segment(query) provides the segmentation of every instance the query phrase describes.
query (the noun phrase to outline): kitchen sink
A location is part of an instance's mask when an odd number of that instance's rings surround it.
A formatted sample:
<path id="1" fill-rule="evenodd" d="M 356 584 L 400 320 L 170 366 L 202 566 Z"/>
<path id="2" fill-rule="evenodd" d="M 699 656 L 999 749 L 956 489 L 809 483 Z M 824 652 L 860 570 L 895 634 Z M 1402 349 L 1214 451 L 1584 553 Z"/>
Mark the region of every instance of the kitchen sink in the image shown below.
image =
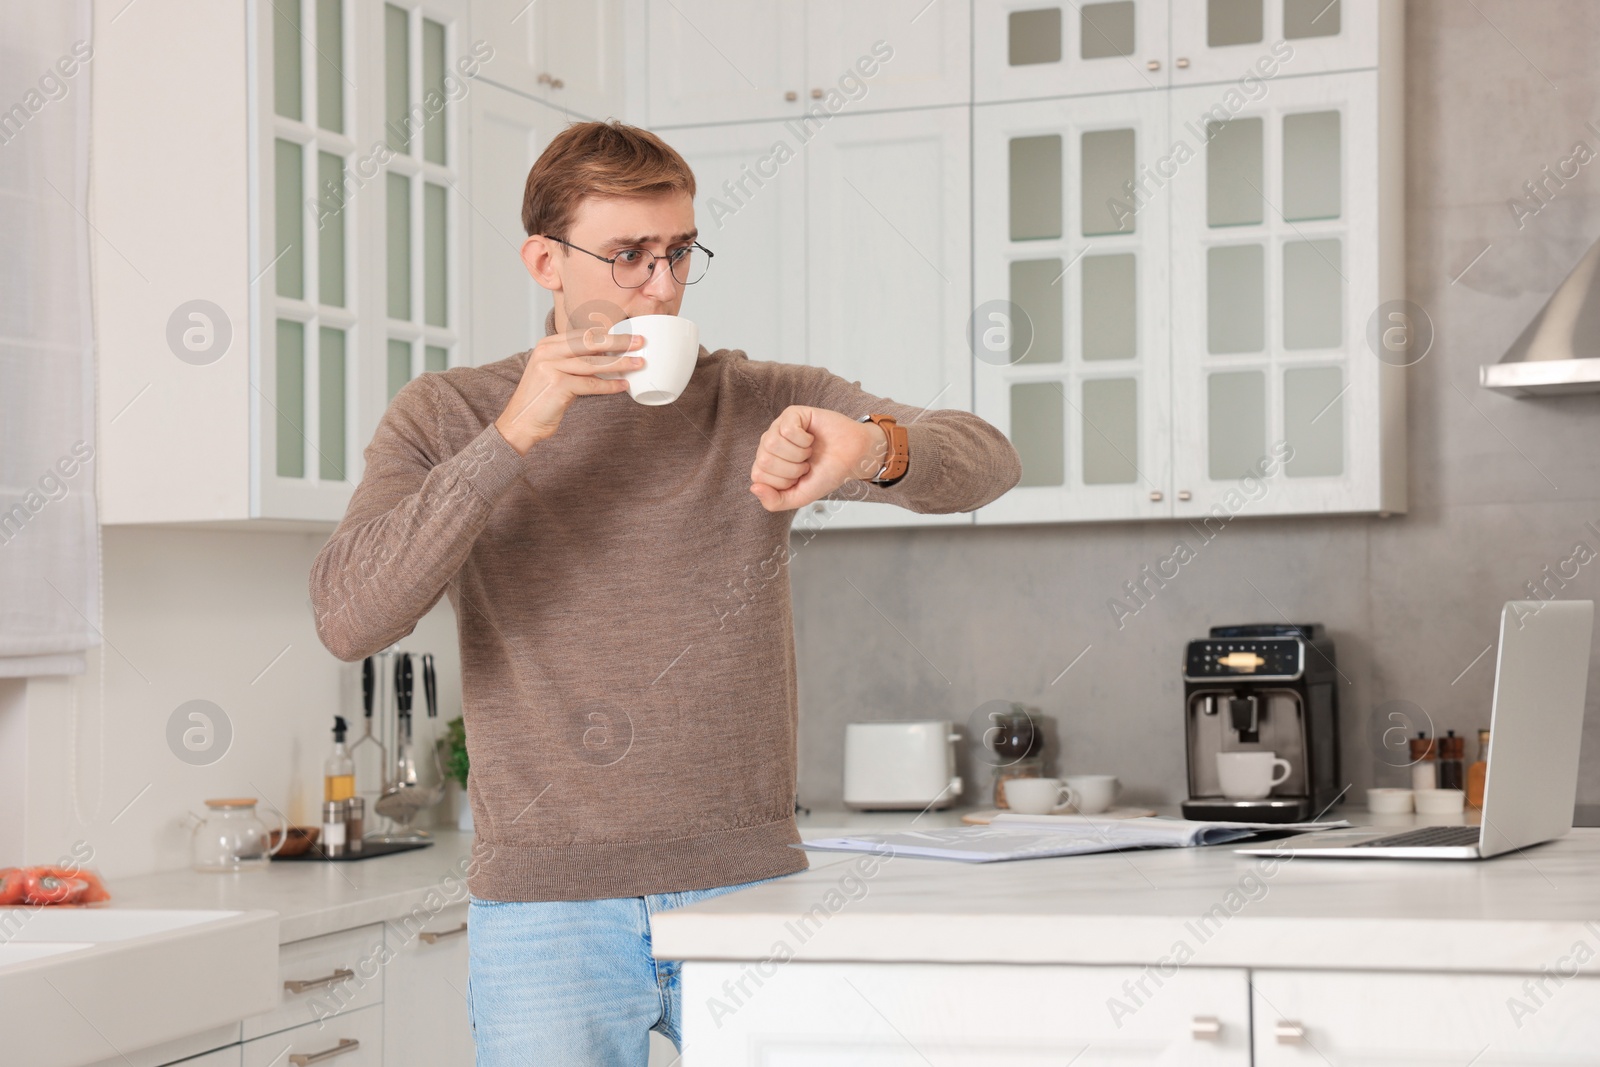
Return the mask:
<path id="1" fill-rule="evenodd" d="M 122 907 L 0 908 L 0 1033 L 5 1035 L 5 1060 L 37 1067 L 77 1067 L 119 1057 L 269 1011 L 278 1005 L 278 913 L 270 911 L 123 908 Z"/>

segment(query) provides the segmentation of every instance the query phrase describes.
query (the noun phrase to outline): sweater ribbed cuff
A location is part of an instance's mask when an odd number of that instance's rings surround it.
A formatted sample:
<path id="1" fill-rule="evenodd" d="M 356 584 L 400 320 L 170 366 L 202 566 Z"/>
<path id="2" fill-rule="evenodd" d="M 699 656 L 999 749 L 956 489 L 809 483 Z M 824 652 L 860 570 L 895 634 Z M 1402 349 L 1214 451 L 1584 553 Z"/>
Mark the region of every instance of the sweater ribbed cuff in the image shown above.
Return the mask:
<path id="1" fill-rule="evenodd" d="M 454 458 L 462 467 L 461 475 L 476 492 L 491 504 L 497 501 L 511 485 L 519 479 L 524 471 L 526 458 L 518 453 L 505 439 L 492 421 L 474 440 Z"/>

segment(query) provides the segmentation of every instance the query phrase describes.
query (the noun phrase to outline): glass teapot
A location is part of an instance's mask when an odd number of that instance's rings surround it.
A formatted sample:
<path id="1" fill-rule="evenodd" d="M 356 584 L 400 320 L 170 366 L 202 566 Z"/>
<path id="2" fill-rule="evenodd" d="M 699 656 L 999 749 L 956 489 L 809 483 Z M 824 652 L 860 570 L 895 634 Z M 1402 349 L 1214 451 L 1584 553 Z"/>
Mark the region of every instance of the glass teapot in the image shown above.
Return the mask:
<path id="1" fill-rule="evenodd" d="M 256 798 L 220 798 L 203 801 L 208 811 L 204 817 L 192 816 L 195 821 L 191 844 L 193 869 L 203 872 L 226 872 L 263 869 L 287 839 L 287 821 L 280 815 L 278 819 L 280 826 L 277 845 L 271 845 L 271 830 L 255 813 Z"/>

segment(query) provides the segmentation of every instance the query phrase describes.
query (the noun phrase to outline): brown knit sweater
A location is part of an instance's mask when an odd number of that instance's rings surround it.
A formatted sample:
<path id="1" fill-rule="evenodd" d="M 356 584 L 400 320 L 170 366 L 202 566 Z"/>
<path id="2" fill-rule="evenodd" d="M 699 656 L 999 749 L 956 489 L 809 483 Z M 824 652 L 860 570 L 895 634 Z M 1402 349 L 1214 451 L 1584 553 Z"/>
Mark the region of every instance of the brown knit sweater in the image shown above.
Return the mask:
<path id="1" fill-rule="evenodd" d="M 1000 431 L 966 411 L 919 409 L 868 393 L 822 368 L 749 360 L 743 351 L 702 348 L 689 385 L 675 404 L 650 408 L 622 394 L 578 396 L 554 434 L 520 457 L 493 426 L 521 377 L 528 352 L 484 366 L 424 374 L 397 393 L 365 451 L 365 472 L 345 516 L 314 562 L 309 582 L 319 638 L 340 660 L 355 661 L 400 640 L 446 594 L 457 617 L 477 859 L 467 885 L 477 898 L 512 901 L 594 899 L 730 885 L 806 868 L 795 824 L 797 689 L 787 556 L 793 511 L 768 513 L 748 487 L 760 436 L 787 405 L 809 405 L 857 416 L 882 411 L 908 424 L 910 469 L 892 488 L 848 481 L 831 498 L 881 501 L 919 512 L 968 512 L 1000 496 L 1021 477 L 1018 455 Z M 803 521 L 808 529 L 827 519 L 808 508 Z"/>

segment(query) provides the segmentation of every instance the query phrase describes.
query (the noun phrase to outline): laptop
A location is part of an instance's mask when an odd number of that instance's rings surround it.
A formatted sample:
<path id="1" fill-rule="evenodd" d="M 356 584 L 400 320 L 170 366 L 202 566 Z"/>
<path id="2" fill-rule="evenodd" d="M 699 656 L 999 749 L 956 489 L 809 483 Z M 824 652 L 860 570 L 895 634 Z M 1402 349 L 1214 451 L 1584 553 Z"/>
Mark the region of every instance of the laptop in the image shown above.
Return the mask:
<path id="1" fill-rule="evenodd" d="M 1421 827 L 1402 831 L 1365 827 L 1312 832 L 1281 839 L 1272 846 L 1237 849 L 1242 854 L 1359 859 L 1484 859 L 1561 837 L 1572 827 L 1594 611 L 1594 601 L 1534 601 L 1509 601 L 1502 609 L 1481 825 Z"/>

